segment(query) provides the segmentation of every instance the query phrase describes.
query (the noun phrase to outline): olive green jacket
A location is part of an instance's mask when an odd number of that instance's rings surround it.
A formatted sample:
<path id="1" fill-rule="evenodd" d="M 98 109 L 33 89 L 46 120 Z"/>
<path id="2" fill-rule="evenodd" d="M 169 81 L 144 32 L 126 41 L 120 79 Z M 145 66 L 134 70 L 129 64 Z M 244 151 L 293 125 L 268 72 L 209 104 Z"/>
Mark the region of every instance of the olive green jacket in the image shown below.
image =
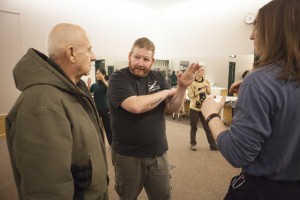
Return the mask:
<path id="1" fill-rule="evenodd" d="M 84 199 L 101 199 L 107 190 L 108 181 L 107 170 L 107 164 L 104 145 L 99 117 L 92 99 L 86 87 L 84 82 L 80 80 L 76 85 L 70 81 L 56 64 L 41 53 L 33 49 L 30 49 L 17 64 L 13 71 L 16 87 L 22 92 L 15 104 L 9 113 L 6 120 L 6 128 L 8 147 L 10 155 L 14 176 L 20 199 L 57 200 Z"/>

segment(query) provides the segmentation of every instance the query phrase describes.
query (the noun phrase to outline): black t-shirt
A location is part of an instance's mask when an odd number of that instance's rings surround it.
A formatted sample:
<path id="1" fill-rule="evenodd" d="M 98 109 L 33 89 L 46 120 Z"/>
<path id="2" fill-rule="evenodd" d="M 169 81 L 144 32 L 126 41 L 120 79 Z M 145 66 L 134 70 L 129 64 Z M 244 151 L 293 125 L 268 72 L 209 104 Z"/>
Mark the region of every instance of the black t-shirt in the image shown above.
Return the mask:
<path id="1" fill-rule="evenodd" d="M 113 137 L 112 147 L 114 151 L 123 155 L 142 157 L 148 157 L 162 154 L 163 153 L 168 150 L 168 147 L 166 135 L 165 114 L 164 115 L 165 105 L 164 101 L 152 110 L 139 114 L 134 114 L 127 111 L 119 105 L 128 97 L 133 96 L 145 95 L 155 93 L 165 89 L 169 89 L 170 87 L 161 73 L 156 71 L 150 71 L 146 77 L 135 77 L 130 71 L 128 67 L 127 67 L 115 72 L 110 76 L 110 80 L 108 90 L 109 106 L 111 118 L 111 126 Z"/>

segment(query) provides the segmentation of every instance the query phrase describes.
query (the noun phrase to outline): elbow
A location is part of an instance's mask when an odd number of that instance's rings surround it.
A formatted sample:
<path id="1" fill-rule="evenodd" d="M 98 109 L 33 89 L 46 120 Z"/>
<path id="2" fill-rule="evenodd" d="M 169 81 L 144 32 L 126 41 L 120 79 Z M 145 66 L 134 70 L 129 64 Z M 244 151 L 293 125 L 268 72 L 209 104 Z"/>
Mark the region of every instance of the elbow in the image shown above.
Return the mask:
<path id="1" fill-rule="evenodd" d="M 218 136 L 218 144 L 220 151 L 225 159 L 234 167 L 237 168 L 243 168 L 253 163 L 258 154 L 258 153 L 260 151 L 249 148 L 249 145 L 242 141 L 238 142 L 237 141 L 232 139 L 232 137 L 223 137 L 227 135 L 223 134 Z"/>
<path id="2" fill-rule="evenodd" d="M 143 111 L 141 107 L 142 106 L 137 105 L 139 104 L 134 104 L 129 106 L 128 105 L 125 109 L 125 107 L 121 105 L 124 109 L 131 113 L 135 114 L 139 114 L 143 113 Z"/>
<path id="3" fill-rule="evenodd" d="M 242 151 L 237 151 L 224 153 L 224 151 L 225 150 L 221 149 L 220 150 L 225 158 L 233 167 L 238 168 L 243 168 L 248 166 L 252 163 L 254 162 L 254 157 L 250 155 L 243 153 L 240 152 Z"/>
<path id="4" fill-rule="evenodd" d="M 168 104 L 166 104 L 166 106 L 167 110 L 168 110 L 173 113 L 174 112 L 179 112 L 180 108 L 175 108 L 171 106 Z"/>
<path id="5" fill-rule="evenodd" d="M 131 107 L 129 112 L 136 114 L 140 114 L 144 112 L 143 111 L 139 106 L 133 106 Z"/>
<path id="6" fill-rule="evenodd" d="M 134 114 L 139 114 L 145 112 L 145 105 L 139 100 L 140 99 L 135 96 L 131 97 L 128 97 L 130 98 L 124 100 L 121 104 L 120 106 L 127 111 Z"/>
<path id="7" fill-rule="evenodd" d="M 228 160 L 228 161 L 233 167 L 238 168 L 243 168 L 245 165 L 238 161 L 236 161 Z"/>
<path id="8" fill-rule="evenodd" d="M 233 167 L 238 168 L 244 168 L 250 165 L 250 163 L 253 163 L 247 160 L 236 160 L 234 161 L 229 161 L 229 162 Z"/>

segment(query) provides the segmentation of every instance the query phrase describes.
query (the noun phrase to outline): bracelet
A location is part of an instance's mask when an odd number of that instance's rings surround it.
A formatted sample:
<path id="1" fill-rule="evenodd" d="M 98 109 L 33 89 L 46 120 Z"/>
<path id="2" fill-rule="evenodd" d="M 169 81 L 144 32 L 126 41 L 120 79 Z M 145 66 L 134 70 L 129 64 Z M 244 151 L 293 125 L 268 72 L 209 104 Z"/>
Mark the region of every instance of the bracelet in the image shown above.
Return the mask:
<path id="1" fill-rule="evenodd" d="M 221 119 L 219 115 L 220 114 L 214 113 L 211 114 L 207 117 L 205 121 L 207 125 L 212 119 L 214 119 L 212 118 L 219 117 Z"/>

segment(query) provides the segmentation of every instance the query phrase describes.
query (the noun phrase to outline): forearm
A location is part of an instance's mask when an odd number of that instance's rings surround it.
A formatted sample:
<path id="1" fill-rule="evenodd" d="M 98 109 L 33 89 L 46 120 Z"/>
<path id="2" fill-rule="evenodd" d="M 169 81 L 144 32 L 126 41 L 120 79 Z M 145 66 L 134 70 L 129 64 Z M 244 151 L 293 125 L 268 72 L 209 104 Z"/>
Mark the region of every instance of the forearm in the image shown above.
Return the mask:
<path id="1" fill-rule="evenodd" d="M 109 84 L 107 80 L 103 79 L 102 81 L 104 84 L 104 86 L 105 84 L 107 88 Z"/>
<path id="2" fill-rule="evenodd" d="M 217 136 L 218 138 L 219 134 L 228 129 L 226 127 L 224 124 L 221 120 L 220 118 L 216 117 L 214 117 L 214 118 L 210 120 L 208 124 L 215 140 L 217 141 Z"/>
<path id="3" fill-rule="evenodd" d="M 221 110 L 224 106 L 226 98 L 224 97 L 221 98 L 220 102 L 217 102 L 215 101 L 213 96 L 211 95 L 206 98 L 206 99 L 203 103 L 201 109 L 202 113 L 204 116 L 208 125 L 209 126 L 214 138 L 215 138 L 216 140 L 220 133 L 228 129 L 226 127 L 223 123 L 218 115 L 215 115 L 215 113 L 219 114 Z M 210 120 L 208 119 L 209 117 L 210 119 Z M 212 117 L 213 115 L 213 119 Z"/>
<path id="4" fill-rule="evenodd" d="M 181 107 L 185 99 L 186 93 L 186 88 L 184 87 L 177 87 L 175 93 L 172 97 L 171 99 L 166 99 L 166 105 L 169 111 L 170 110 L 172 112 L 177 112 Z"/>
<path id="5" fill-rule="evenodd" d="M 132 96 L 126 99 L 121 103 L 121 107 L 128 111 L 129 112 L 137 114 L 142 113 L 149 111 L 153 109 L 157 106 L 168 97 L 169 93 L 169 90 L 162 90 L 162 91 L 155 93 L 147 95 L 136 96 Z"/>

